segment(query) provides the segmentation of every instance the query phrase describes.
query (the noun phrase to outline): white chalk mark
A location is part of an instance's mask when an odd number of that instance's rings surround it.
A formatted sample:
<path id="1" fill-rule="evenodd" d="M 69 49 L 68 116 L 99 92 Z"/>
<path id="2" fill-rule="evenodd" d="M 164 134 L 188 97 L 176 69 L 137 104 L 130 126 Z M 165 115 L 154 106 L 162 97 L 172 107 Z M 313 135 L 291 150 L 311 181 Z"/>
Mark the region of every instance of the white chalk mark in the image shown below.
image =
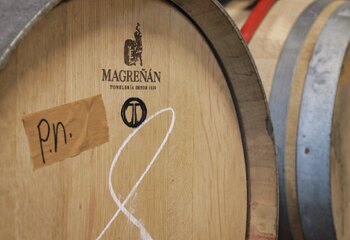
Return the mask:
<path id="1" fill-rule="evenodd" d="M 156 160 L 158 156 L 167 142 L 169 137 L 173 130 L 175 122 L 176 117 L 175 112 L 172 108 L 166 108 L 159 111 L 150 117 L 136 129 L 131 133 L 123 143 L 119 149 L 112 163 L 109 173 L 109 189 L 112 197 L 114 201 L 118 206 L 119 208 L 113 216 L 97 238 L 97 240 L 100 240 L 109 228 L 115 219 L 116 219 L 120 212 L 123 212 L 128 219 L 140 230 L 140 234 L 143 240 L 152 240 L 152 238 L 140 221 L 139 221 L 124 207 L 129 200 L 135 193 L 137 189 L 149 171 Z M 143 127 L 156 117 L 165 112 L 172 112 L 172 118 L 170 126 L 168 131 L 163 141 L 157 151 L 141 176 L 135 184 L 130 192 L 122 203 L 118 198 L 115 193 L 112 182 L 112 175 L 117 162 L 121 154 L 128 143 Z"/>

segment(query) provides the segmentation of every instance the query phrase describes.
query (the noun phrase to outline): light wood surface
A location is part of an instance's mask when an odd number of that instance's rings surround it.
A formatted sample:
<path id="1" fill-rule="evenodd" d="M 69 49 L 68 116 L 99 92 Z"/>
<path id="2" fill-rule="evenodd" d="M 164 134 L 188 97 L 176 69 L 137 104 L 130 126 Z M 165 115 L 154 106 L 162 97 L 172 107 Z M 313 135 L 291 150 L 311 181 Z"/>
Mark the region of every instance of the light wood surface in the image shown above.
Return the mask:
<path id="1" fill-rule="evenodd" d="M 1 147 L 0 204 L 0 239 L 96 239 L 118 208 L 111 198 L 108 186 L 108 175 L 112 160 L 122 143 L 133 130 L 124 125 L 120 116 L 120 108 L 129 97 L 139 97 L 147 104 L 149 116 L 163 108 L 172 107 L 176 114 L 175 127 L 167 143 L 152 168 L 126 206 L 145 227 L 154 239 L 244 239 L 246 234 L 247 208 L 247 188 L 245 163 L 241 136 L 235 109 L 225 80 L 217 61 L 206 43 L 191 22 L 173 7 L 162 1 L 144 0 L 110 0 L 94 1 L 73 0 L 61 4 L 38 23 L 19 45 L 0 75 Z M 107 112 L 110 142 L 78 156 L 35 171 L 30 160 L 29 149 L 22 122 L 23 115 L 96 95 L 102 94 Z M 113 173 L 113 183 L 117 196 L 123 201 L 142 173 L 162 141 L 170 125 L 171 114 L 164 113 L 149 123 L 127 145 Z M 141 26 L 143 37 L 143 56 L 144 68 L 162 72 L 162 78 L 155 91 L 112 90 L 109 83 L 101 81 L 103 68 L 141 70 L 141 66 L 129 67 L 123 63 L 124 40 L 133 38 L 137 21 Z M 140 233 L 122 212 L 104 235 L 104 239 L 140 239 Z"/>
<path id="2" fill-rule="evenodd" d="M 233 1 L 229 1 L 226 5 L 225 3 L 225 8 L 228 13 L 232 18 L 239 29 L 241 29 L 248 17 L 251 11 L 248 9 L 246 8 L 249 7 L 254 1 L 252 0 L 237 0 Z"/>
<path id="3" fill-rule="evenodd" d="M 350 126 L 349 121 L 350 113 L 348 105 L 350 98 L 349 92 L 350 90 L 350 81 L 349 83 L 350 75 L 350 49 L 349 46 L 344 60 L 342 72 L 338 84 L 336 100 L 334 111 L 333 120 L 332 145 L 331 171 L 332 189 L 332 201 L 337 237 L 340 240 L 345 240 L 350 238 L 350 190 L 350 152 L 349 148 L 350 134 Z"/>
<path id="4" fill-rule="evenodd" d="M 270 95 L 274 75 L 278 60 L 284 44 L 291 29 L 294 23 L 302 12 L 313 0 L 280 0 L 275 3 L 257 30 L 249 44 L 249 49 L 257 66 L 268 100 Z M 249 15 L 249 13 L 243 9 L 247 5 L 247 1 L 235 1 L 226 5 L 225 8 L 238 26 L 242 26 Z"/>
<path id="5" fill-rule="evenodd" d="M 249 44 L 249 48 L 256 64 L 268 99 L 270 95 L 275 71 L 284 43 L 294 23 L 302 12 L 313 0 L 280 0 L 275 3 L 268 14 L 259 27 Z"/>

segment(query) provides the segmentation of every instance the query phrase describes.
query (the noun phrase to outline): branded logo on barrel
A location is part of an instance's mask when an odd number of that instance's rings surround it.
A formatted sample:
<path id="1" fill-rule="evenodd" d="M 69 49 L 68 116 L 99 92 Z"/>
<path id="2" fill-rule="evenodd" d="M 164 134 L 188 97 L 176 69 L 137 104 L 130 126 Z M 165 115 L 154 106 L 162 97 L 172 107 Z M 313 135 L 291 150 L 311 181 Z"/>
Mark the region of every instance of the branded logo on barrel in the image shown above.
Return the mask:
<path id="1" fill-rule="evenodd" d="M 140 23 L 137 23 L 133 32 L 133 37 L 128 38 L 124 41 L 124 45 L 120 44 L 121 47 L 119 48 L 124 54 L 124 63 L 127 68 L 118 68 L 113 69 L 109 68 L 103 68 L 101 73 L 102 77 L 101 76 L 102 82 L 106 82 L 110 84 L 110 90 L 156 90 L 158 85 L 161 83 L 161 71 L 156 71 L 151 67 L 146 69 L 143 58 L 144 51 L 143 40 L 142 27 Z M 123 48 L 123 51 L 120 49 Z M 116 56 L 119 58 L 120 56 Z"/>
<path id="2" fill-rule="evenodd" d="M 121 111 L 121 116 L 123 121 L 128 127 L 132 128 L 136 128 L 140 126 L 146 119 L 147 115 L 147 109 L 145 104 L 141 99 L 133 97 L 134 98 L 129 98 L 123 105 Z"/>
<path id="3" fill-rule="evenodd" d="M 135 39 L 128 39 L 125 41 L 124 50 L 124 61 L 126 65 L 131 66 L 135 66 L 138 61 L 141 67 L 142 65 L 142 53 L 143 49 L 142 44 L 142 34 L 140 29 L 140 25 L 141 24 L 137 23 L 136 30 L 134 34 Z"/>

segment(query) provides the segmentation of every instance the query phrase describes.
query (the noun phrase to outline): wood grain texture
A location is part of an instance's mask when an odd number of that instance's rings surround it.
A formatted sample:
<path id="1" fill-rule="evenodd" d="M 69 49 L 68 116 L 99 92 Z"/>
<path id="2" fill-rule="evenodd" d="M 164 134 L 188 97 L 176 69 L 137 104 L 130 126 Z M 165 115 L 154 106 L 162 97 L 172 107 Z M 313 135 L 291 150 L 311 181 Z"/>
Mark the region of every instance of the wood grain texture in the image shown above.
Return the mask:
<path id="1" fill-rule="evenodd" d="M 277 190 L 277 173 L 274 149 L 272 147 L 272 130 L 271 123 L 267 108 L 265 95 L 262 89 L 262 84 L 259 77 L 256 73 L 256 67 L 250 56 L 241 35 L 236 33 L 239 31 L 222 8 L 221 12 L 210 10 L 219 3 L 215 2 L 198 0 L 189 1 L 181 0 L 175 2 L 186 12 L 190 12 L 192 18 L 201 28 L 216 51 L 217 57 L 224 67 L 229 81 L 228 82 L 234 97 L 237 107 L 238 115 L 241 125 L 242 136 L 245 144 L 248 177 L 249 207 L 248 218 L 249 230 L 247 233 L 247 239 L 275 239 L 277 230 L 278 201 Z M 200 9 L 195 7 L 200 5 Z"/>
<path id="2" fill-rule="evenodd" d="M 349 136 L 350 127 L 349 122 L 350 113 L 348 105 L 350 98 L 349 100 L 350 81 L 349 83 L 350 75 L 349 67 L 350 61 L 350 48 L 348 47 L 344 60 L 341 76 L 339 80 L 338 85 L 335 105 L 333 118 L 332 141 L 331 164 L 332 201 L 333 213 L 338 240 L 350 239 L 350 231 L 349 227 L 350 221 L 350 165 Z"/>
<path id="3" fill-rule="evenodd" d="M 269 100 L 274 76 L 279 57 L 285 42 L 294 23 L 302 12 L 313 0 L 303 1 L 286 0 L 284 1 L 277 1 L 261 24 L 250 42 L 249 47 L 256 64 L 259 71 L 266 94 Z M 235 19 L 239 19 L 238 14 L 241 18 L 245 18 L 245 12 L 241 11 L 241 15 L 231 9 L 231 5 L 226 6 L 228 12 L 232 14 L 231 16 Z M 295 181 L 291 185 L 290 182 L 288 186 L 295 186 Z M 291 219 L 294 223 L 294 214 Z M 300 225 L 297 225 L 298 228 L 296 230 L 300 229 Z M 292 206 L 295 201 L 291 201 Z"/>
<path id="4" fill-rule="evenodd" d="M 6 116 L 15 124 L 16 134 L 10 129 L 3 129 L 12 133 L 15 147 L 4 144 L 4 166 L 12 166 L 16 175 L 12 192 L 9 179 L 0 180 L 0 189 L 7 193 L 6 201 L 14 207 L 2 206 L 0 211 L 6 213 L 6 221 L 1 222 L 1 237 L 45 239 L 90 239 L 96 237 L 117 209 L 108 192 L 107 181 L 110 164 L 120 144 L 132 131 L 124 126 L 119 116 L 122 103 L 130 96 L 140 96 L 147 104 L 150 113 L 171 105 L 177 113 L 175 128 L 169 141 L 135 195 L 126 206 L 145 226 L 155 239 L 243 239 L 245 235 L 249 239 L 275 239 L 277 226 L 277 195 L 276 164 L 269 117 L 264 93 L 254 64 L 237 29 L 215 1 L 205 0 L 177 0 L 173 1 L 193 22 L 191 22 L 166 1 L 142 0 L 127 1 L 117 0 L 90 1 L 76 0 L 62 3 L 36 25 L 14 53 L 0 76 L 1 81 L 12 94 L 4 102 L 14 100 L 16 108 L 6 109 Z M 106 105 L 113 141 L 98 148 L 72 159 L 73 164 L 61 163 L 50 166 L 51 170 L 34 174 L 29 170 L 28 151 L 18 119 L 25 114 L 98 94 L 102 93 Z M 137 22 L 141 24 L 144 40 L 144 67 L 161 69 L 163 79 L 156 91 L 112 90 L 110 85 L 101 83 L 101 68 L 126 68 L 123 62 L 123 46 L 125 39 L 132 38 Z M 156 150 L 169 125 L 170 115 L 164 114 L 145 127 L 129 144 L 124 151 L 113 176 L 113 183 L 121 200 L 126 196 Z M 138 239 L 141 235 L 122 213 L 108 231 L 105 238 Z M 7 153 L 12 151 L 15 163 L 8 164 L 9 158 Z M 56 2 L 51 0 L 44 12 L 48 11 Z M 198 32 L 193 21 L 200 30 L 208 42 Z M 18 44 L 19 38 L 12 44 Z"/>
<path id="5" fill-rule="evenodd" d="M 124 125 L 120 117 L 120 109 L 127 98 L 137 96 L 146 103 L 150 114 L 169 106 L 174 108 L 177 117 L 174 130 L 168 143 L 161 153 L 156 163 L 126 207 L 139 218 L 154 239 L 244 239 L 246 233 L 247 211 L 247 189 L 245 163 L 241 135 L 235 110 L 227 84 L 218 63 L 204 39 L 187 19 L 173 7 L 161 1 L 116 1 L 112 0 L 94 1 L 76 0 L 61 4 L 35 26 L 20 45 L 1 75 L 1 108 L 5 117 L 0 129 L 9 133 L 2 135 L 1 158 L 1 196 L 4 200 L 0 210 L 6 221 L 1 221 L 1 239 L 95 239 L 118 208 L 110 197 L 107 183 L 110 164 L 120 145 L 132 130 Z M 110 142 L 94 149 L 85 152 L 69 161 L 60 162 L 44 169 L 33 172 L 26 138 L 21 120 L 25 114 L 38 111 L 92 96 L 102 94 L 106 107 L 110 131 Z M 113 174 L 113 181 L 118 197 L 124 199 L 154 154 L 169 126 L 170 116 L 164 113 L 143 129 L 126 147 Z M 144 54 L 144 68 L 162 71 L 162 81 L 155 91 L 112 90 L 108 83 L 101 81 L 101 68 L 128 68 L 123 61 L 123 48 L 125 39 L 132 37 L 137 21 L 142 25 Z M 105 239 L 140 239 L 138 231 L 122 213 L 106 233 Z"/>

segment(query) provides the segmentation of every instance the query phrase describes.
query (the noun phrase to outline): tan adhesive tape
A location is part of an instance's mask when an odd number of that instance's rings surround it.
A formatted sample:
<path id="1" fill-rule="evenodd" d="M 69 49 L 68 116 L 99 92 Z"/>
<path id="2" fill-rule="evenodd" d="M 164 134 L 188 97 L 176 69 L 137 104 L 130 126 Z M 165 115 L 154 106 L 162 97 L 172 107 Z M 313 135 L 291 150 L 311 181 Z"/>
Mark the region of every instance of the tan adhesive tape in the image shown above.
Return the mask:
<path id="1" fill-rule="evenodd" d="M 26 134 L 28 138 L 32 162 L 33 160 L 34 170 L 65 159 L 79 155 L 82 152 L 108 142 L 109 138 L 108 127 L 106 116 L 106 112 L 103 101 L 102 95 L 96 96 L 35 113 L 29 114 L 23 117 L 23 122 Z"/>

